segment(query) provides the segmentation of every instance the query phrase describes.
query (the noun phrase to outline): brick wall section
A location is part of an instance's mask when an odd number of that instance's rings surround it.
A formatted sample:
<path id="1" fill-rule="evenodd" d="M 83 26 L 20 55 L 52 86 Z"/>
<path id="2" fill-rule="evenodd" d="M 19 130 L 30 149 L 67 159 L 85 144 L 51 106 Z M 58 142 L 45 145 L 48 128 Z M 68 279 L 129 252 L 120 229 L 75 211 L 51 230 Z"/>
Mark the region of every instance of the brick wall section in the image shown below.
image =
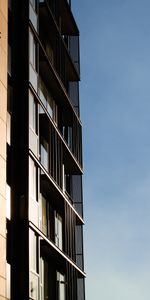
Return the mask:
<path id="1" fill-rule="evenodd" d="M 0 0 L 0 30 L 1 34 L 0 43 L 0 300 L 4 300 L 6 293 L 6 125 L 7 103 L 7 31 L 8 25 L 7 21 L 8 15 L 8 7 L 7 0 Z"/>

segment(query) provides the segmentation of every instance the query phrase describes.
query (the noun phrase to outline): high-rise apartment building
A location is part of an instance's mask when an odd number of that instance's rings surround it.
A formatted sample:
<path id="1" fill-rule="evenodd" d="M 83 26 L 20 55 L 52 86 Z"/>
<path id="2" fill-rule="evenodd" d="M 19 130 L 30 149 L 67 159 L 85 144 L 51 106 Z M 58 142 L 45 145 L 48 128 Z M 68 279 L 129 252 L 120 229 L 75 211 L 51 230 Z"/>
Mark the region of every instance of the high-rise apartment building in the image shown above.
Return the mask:
<path id="1" fill-rule="evenodd" d="M 85 278 L 83 256 L 83 223 L 82 168 L 82 127 L 80 119 L 79 102 L 79 87 L 80 73 L 79 50 L 79 32 L 71 10 L 71 4 L 69 0 L 0 0 L 0 299 L 23 300 L 85 300 L 84 282 Z"/>

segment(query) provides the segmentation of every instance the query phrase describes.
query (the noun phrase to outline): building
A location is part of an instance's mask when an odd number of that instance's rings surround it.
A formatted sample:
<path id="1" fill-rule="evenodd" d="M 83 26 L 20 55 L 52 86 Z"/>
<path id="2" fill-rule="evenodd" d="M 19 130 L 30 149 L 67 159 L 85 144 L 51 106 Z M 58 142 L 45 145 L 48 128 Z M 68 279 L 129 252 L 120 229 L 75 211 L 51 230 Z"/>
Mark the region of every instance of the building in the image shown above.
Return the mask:
<path id="1" fill-rule="evenodd" d="M 84 281 L 85 275 L 83 257 L 83 223 L 82 168 L 82 125 L 80 120 L 79 103 L 79 87 L 80 73 L 79 50 L 79 32 L 71 10 L 71 4 L 69 0 L 0 0 L 0 152 L 0 299 L 67 300 L 85 300 Z"/>

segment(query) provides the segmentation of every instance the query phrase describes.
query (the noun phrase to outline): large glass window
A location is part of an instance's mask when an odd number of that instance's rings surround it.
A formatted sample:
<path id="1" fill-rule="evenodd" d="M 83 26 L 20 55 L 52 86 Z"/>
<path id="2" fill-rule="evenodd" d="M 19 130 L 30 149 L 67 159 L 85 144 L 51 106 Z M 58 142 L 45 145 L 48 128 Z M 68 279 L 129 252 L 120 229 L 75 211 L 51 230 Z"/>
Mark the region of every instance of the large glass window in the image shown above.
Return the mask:
<path id="1" fill-rule="evenodd" d="M 62 251 L 63 243 L 63 233 L 62 222 L 62 218 L 59 214 L 55 212 L 55 243 L 57 247 L 59 247 Z"/>
<path id="2" fill-rule="evenodd" d="M 33 33 L 32 33 L 30 29 L 29 34 L 29 53 L 30 63 L 31 63 L 33 68 L 36 70 L 36 44 Z"/>

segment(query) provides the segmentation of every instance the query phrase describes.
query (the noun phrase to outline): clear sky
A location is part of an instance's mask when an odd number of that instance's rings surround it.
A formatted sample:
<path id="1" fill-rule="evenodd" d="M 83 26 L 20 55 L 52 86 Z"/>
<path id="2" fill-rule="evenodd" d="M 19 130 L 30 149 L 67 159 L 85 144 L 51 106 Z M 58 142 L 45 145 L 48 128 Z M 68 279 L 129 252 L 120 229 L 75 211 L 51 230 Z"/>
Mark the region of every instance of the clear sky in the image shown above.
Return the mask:
<path id="1" fill-rule="evenodd" d="M 150 0 L 72 0 L 72 9 L 80 29 L 81 39 L 81 82 L 80 89 L 81 111 L 83 126 L 84 148 L 84 163 L 85 167 L 84 186 L 85 219 L 86 223 L 84 235 L 85 245 L 85 268 L 87 273 L 86 288 L 86 300 L 150 300 L 150 294 Z"/>

